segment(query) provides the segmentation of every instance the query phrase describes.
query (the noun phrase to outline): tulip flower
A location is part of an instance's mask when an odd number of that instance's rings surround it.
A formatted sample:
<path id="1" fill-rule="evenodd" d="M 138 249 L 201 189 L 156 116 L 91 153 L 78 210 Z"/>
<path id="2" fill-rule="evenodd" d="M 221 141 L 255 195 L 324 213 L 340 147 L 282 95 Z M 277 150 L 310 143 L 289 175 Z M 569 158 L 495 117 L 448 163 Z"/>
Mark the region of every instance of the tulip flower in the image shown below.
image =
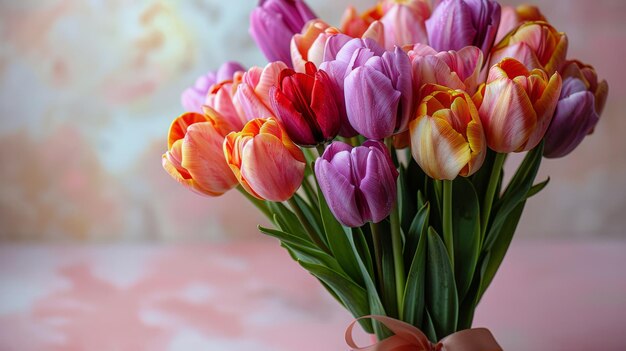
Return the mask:
<path id="1" fill-rule="evenodd" d="M 231 79 L 222 81 L 212 86 L 207 93 L 205 104 L 202 108 L 204 114 L 211 118 L 219 132 L 224 136 L 233 131 L 237 131 L 241 130 L 247 121 L 245 114 L 243 114 L 236 98 L 236 93 L 241 82 L 244 72 L 238 71 Z"/>
<path id="2" fill-rule="evenodd" d="M 384 25 L 385 47 L 388 50 L 393 50 L 395 46 L 401 47 L 405 45 L 412 45 L 418 43 L 427 43 L 428 39 L 425 24 L 426 19 L 430 17 L 430 7 L 425 0 L 410 0 L 406 1 L 388 0 L 384 0 L 381 5 L 384 14 L 379 21 Z"/>
<path id="3" fill-rule="evenodd" d="M 194 112 L 188 112 L 175 119 L 169 130 L 168 143 L 168 151 L 162 156 L 162 164 L 165 170 L 177 181 L 194 192 L 210 196 L 218 196 L 231 189 L 237 184 L 237 179 L 229 167 L 223 155 L 222 148 L 224 138 L 218 131 L 208 117 Z"/>
<path id="4" fill-rule="evenodd" d="M 290 69 L 286 69 L 281 72 L 278 85 L 271 88 L 270 93 L 271 103 L 278 119 L 284 127 L 290 137 L 295 143 L 305 146 L 313 146 L 333 139 L 338 133 L 341 123 L 338 104 L 332 82 L 326 72 L 317 70 L 313 62 L 307 62 L 306 67 L 306 73 L 297 73 Z"/>
<path id="5" fill-rule="evenodd" d="M 465 47 L 458 51 L 445 51 L 437 53 L 434 49 L 424 45 L 417 45 L 408 53 L 412 61 L 414 86 L 419 88 L 425 84 L 436 84 L 455 89 L 463 90 L 470 94 L 474 94 L 479 84 L 479 77 L 483 62 L 483 53 L 479 48 L 472 46 Z"/>
<path id="6" fill-rule="evenodd" d="M 545 136 L 544 156 L 551 158 L 563 157 L 575 149 L 587 135 L 592 134 L 604 107 L 608 93 L 608 83 L 604 80 L 599 82 L 594 68 L 576 61 L 568 61 L 562 70 L 563 86 L 553 119 Z"/>
<path id="7" fill-rule="evenodd" d="M 363 36 L 372 23 L 381 19 L 383 15 L 381 4 L 379 3 L 362 14 L 360 15 L 353 6 L 348 6 L 342 17 L 340 26 L 341 32 L 353 38 L 359 38 Z"/>
<path id="8" fill-rule="evenodd" d="M 451 50 L 459 50 L 467 46 L 475 46 L 480 48 L 486 56 L 490 51 L 495 40 L 500 21 L 501 10 L 499 5 L 496 1 L 488 0 L 444 0 L 434 9 L 432 16 L 425 22 L 428 34 L 429 45 L 438 51 Z"/>
<path id="9" fill-rule="evenodd" d="M 546 21 L 545 17 L 541 12 L 538 7 L 531 5 L 520 5 L 515 8 L 511 6 L 503 6 L 502 11 L 500 25 L 496 37 L 496 43 L 499 43 L 504 37 L 521 24 L 532 21 Z"/>
<path id="10" fill-rule="evenodd" d="M 185 90 L 181 96 L 181 103 L 186 112 L 191 112 L 202 113 L 209 89 L 215 84 L 232 79 L 236 72 L 241 71 L 245 71 L 245 68 L 238 63 L 230 61 L 225 63 L 215 72 L 210 72 L 198 78 L 193 86 Z"/>
<path id="11" fill-rule="evenodd" d="M 339 222 L 350 227 L 358 227 L 368 222 L 380 222 L 390 214 L 397 197 L 397 182 L 398 173 L 384 144 L 377 141 L 366 141 L 362 146 L 354 147 L 344 143 L 336 141 L 329 146 L 315 164 L 315 174 L 321 190 L 332 212 Z"/>
<path id="12" fill-rule="evenodd" d="M 553 116 L 561 91 L 562 81 L 559 74 L 555 73 L 550 77 L 542 69 L 534 69 L 530 71 L 521 63 L 514 59 L 506 58 L 490 69 L 486 84 L 482 85 L 474 96 L 474 101 L 478 108 L 479 113 L 487 139 L 488 146 L 496 152 L 503 153 L 527 151 L 537 146 L 544 136 Z"/>
<path id="13" fill-rule="evenodd" d="M 338 29 L 331 27 L 322 20 L 312 20 L 306 24 L 301 34 L 294 35 L 291 41 L 291 56 L 294 70 L 298 72 L 304 72 L 306 62 L 312 62 L 318 67 L 323 61 L 326 44 L 329 38 L 340 33 Z"/>
<path id="14" fill-rule="evenodd" d="M 470 176 L 482 166 L 486 153 L 486 141 L 480 118 L 477 109 L 470 96 L 462 90 L 456 90 L 433 84 L 427 84 L 422 89 L 423 98 L 417 110 L 417 116 L 410 124 L 411 149 L 413 157 L 428 176 L 440 180 L 452 180 L 460 175 L 464 177 Z"/>
<path id="15" fill-rule="evenodd" d="M 347 115 L 345 99 L 345 78 L 352 70 L 358 62 L 351 60 L 358 49 L 365 49 L 377 56 L 382 56 L 385 51 L 376 41 L 370 38 L 359 39 L 351 38 L 343 34 L 338 34 L 328 39 L 324 53 L 324 62 L 320 65 L 320 69 L 327 72 L 333 83 L 336 98 L 338 102 L 341 124 L 339 135 L 343 137 L 352 137 L 357 135 L 358 133 L 352 126 L 349 121 Z"/>
<path id="16" fill-rule="evenodd" d="M 253 10 L 250 17 L 250 33 L 259 48 L 270 62 L 277 61 L 281 61 L 291 66 L 290 47 L 290 43 L 293 35 L 301 32 L 307 21 L 318 18 L 303 0 L 260 0 L 258 7 Z"/>
<path id="17" fill-rule="evenodd" d="M 513 58 L 521 62 L 529 69 L 539 68 L 544 70 L 550 75 L 558 71 L 560 67 L 565 61 L 568 45 L 567 37 L 564 33 L 560 33 L 548 23 L 540 21 L 528 22 L 521 25 L 516 29 L 512 31 L 497 44 L 493 49 L 491 59 L 491 63 L 496 63 L 507 57 Z"/>
<path id="18" fill-rule="evenodd" d="M 277 120 L 270 118 L 268 119 L 253 119 L 246 124 L 241 132 L 234 132 L 227 135 L 223 145 L 223 154 L 235 177 L 247 192 L 259 199 L 280 202 L 289 200 L 302 183 L 306 163 L 303 153 L 290 139 Z"/>
<path id="19" fill-rule="evenodd" d="M 335 81 L 342 79 L 341 68 L 345 68 L 345 79 L 344 86 L 346 109 L 348 119 L 353 128 L 361 134 L 370 139 L 382 139 L 403 131 L 407 129 L 413 106 L 413 86 L 411 73 L 411 64 L 408 56 L 405 52 L 398 48 L 394 51 L 383 52 L 374 42 L 369 42 L 367 47 L 363 44 L 368 41 L 356 39 L 347 43 L 340 51 L 334 64 L 339 67 L 330 67 L 329 73 Z M 350 60 L 346 60 L 351 51 Z"/>
<path id="20" fill-rule="evenodd" d="M 241 114 L 249 120 L 260 118 L 267 118 L 275 116 L 275 112 L 272 109 L 270 99 L 270 88 L 279 84 L 280 72 L 287 68 L 286 64 L 279 61 L 267 64 L 265 68 L 253 67 L 243 75 L 242 82 L 237 88 L 236 97 L 237 105 Z"/>

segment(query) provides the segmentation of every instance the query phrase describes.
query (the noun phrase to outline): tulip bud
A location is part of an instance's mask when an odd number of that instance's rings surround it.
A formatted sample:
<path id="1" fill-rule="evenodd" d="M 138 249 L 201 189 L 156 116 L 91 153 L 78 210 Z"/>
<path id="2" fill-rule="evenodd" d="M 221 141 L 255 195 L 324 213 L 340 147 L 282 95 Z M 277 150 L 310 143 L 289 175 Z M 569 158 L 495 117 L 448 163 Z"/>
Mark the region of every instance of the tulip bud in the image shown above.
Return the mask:
<path id="1" fill-rule="evenodd" d="M 277 61 L 267 64 L 265 68 L 253 67 L 243 75 L 242 82 L 238 87 L 236 94 L 236 102 L 241 114 L 248 120 L 259 118 L 269 118 L 275 116 L 275 112 L 272 110 L 270 98 L 270 88 L 279 84 L 280 72 L 288 67 L 283 62 Z"/>
<path id="2" fill-rule="evenodd" d="M 277 120 L 270 118 L 268 119 L 255 119 L 248 122 L 241 132 L 234 132 L 227 135 L 223 145 L 223 154 L 236 178 L 246 191 L 259 199 L 280 202 L 289 200 L 302 183 L 306 163 L 303 153 L 289 138 Z"/>
<path id="3" fill-rule="evenodd" d="M 306 62 L 313 62 L 317 67 L 323 62 L 325 46 L 329 38 L 340 33 L 336 28 L 330 26 L 320 19 L 308 22 L 303 30 L 302 34 L 297 34 L 293 36 L 291 43 L 291 56 L 294 70 L 298 72 L 304 72 Z"/>
<path id="4" fill-rule="evenodd" d="M 303 0 L 260 0 L 258 7 L 253 10 L 250 17 L 250 33 L 253 38 L 263 53 L 270 62 L 277 61 L 281 61 L 291 66 L 290 47 L 290 43 L 293 35 L 301 32 L 307 22 L 317 17 Z"/>
<path id="5" fill-rule="evenodd" d="M 411 64 L 407 54 L 399 48 L 392 52 L 388 50 L 378 57 L 377 50 L 364 47 L 356 49 L 351 56 L 350 63 L 345 65 L 347 74 L 345 80 L 344 87 L 347 117 L 353 128 L 361 134 L 370 139 L 382 139 L 403 131 L 407 129 L 413 106 L 413 85 L 411 73 Z M 343 62 L 344 49 L 351 50 L 352 43 L 357 43 L 361 41 L 356 42 L 351 41 L 344 46 L 337 56 L 337 61 Z"/>
<path id="6" fill-rule="evenodd" d="M 356 148 L 339 141 L 332 143 L 315 163 L 315 174 L 321 190 L 332 212 L 339 222 L 350 227 L 358 227 L 370 221 L 376 223 L 381 221 L 389 215 L 394 205 L 397 195 L 397 182 L 398 173 L 384 144 L 377 141 L 368 141 Z"/>
<path id="7" fill-rule="evenodd" d="M 488 146 L 494 151 L 503 153 L 527 151 L 536 147 L 543 138 L 553 116 L 561 89 L 562 82 L 559 73 L 554 73 L 550 78 L 542 69 L 534 69 L 530 71 L 521 63 L 514 59 L 506 58 L 490 69 L 487 83 L 482 85 L 474 96 L 474 101 L 478 109 L 481 120 L 487 139 Z"/>
<path id="8" fill-rule="evenodd" d="M 428 33 L 429 45 L 438 51 L 453 50 L 459 50 L 467 46 L 475 46 L 480 48 L 485 55 L 490 52 L 495 40 L 500 21 L 501 10 L 499 5 L 496 1 L 488 0 L 443 0 L 435 9 L 431 17 L 425 22 Z"/>
<path id="9" fill-rule="evenodd" d="M 245 71 L 245 68 L 236 62 L 226 62 L 215 72 L 210 72 L 198 78 L 193 86 L 184 91 L 181 96 L 181 103 L 186 112 L 191 112 L 202 113 L 204 105 L 206 101 L 207 95 L 210 89 L 214 84 L 230 80 L 232 80 L 236 72 L 241 71 Z"/>
<path id="10" fill-rule="evenodd" d="M 474 94 L 478 86 L 479 77 L 483 62 L 483 53 L 479 48 L 472 46 L 465 47 L 458 51 L 444 51 L 438 53 L 428 46 L 422 45 L 416 45 L 413 50 L 409 51 L 409 57 L 412 59 L 414 87 L 420 87 L 426 84 L 435 84 L 444 86 L 450 88 L 463 90 L 470 94 Z"/>
<path id="11" fill-rule="evenodd" d="M 333 83 L 326 72 L 317 70 L 313 63 L 309 62 L 306 65 L 306 73 L 297 73 L 290 69 L 286 69 L 281 72 L 278 86 L 271 87 L 270 94 L 271 102 L 277 117 L 293 141 L 297 144 L 311 146 L 331 140 L 337 135 L 340 127 L 340 119 L 338 105 L 334 92 Z"/>
<path id="12" fill-rule="evenodd" d="M 175 119 L 170 128 L 168 139 L 168 151 L 162 156 L 162 164 L 165 170 L 177 181 L 194 192 L 210 196 L 218 196 L 231 189 L 237 184 L 237 180 L 227 164 L 222 151 L 223 138 L 209 118 L 200 114 L 188 112 Z"/>
<path id="13" fill-rule="evenodd" d="M 604 80 L 599 82 L 594 68 L 576 61 L 569 61 L 562 70 L 563 86 L 553 119 L 545 136 L 544 156 L 550 158 L 556 158 L 565 156 L 575 149 L 587 135 L 592 134 L 604 107 L 608 93 L 608 83 Z"/>
<path id="14" fill-rule="evenodd" d="M 425 24 L 426 19 L 430 17 L 430 7 L 425 0 L 410 0 L 406 1 L 388 0 L 382 1 L 382 9 L 384 14 L 380 20 L 384 27 L 384 36 L 385 48 L 392 51 L 396 46 L 401 47 L 405 45 L 412 45 L 418 43 L 427 43 L 428 39 Z"/>
<path id="15" fill-rule="evenodd" d="M 491 56 L 491 64 L 496 63 L 506 57 L 513 58 L 519 61 L 529 69 L 539 68 L 544 70 L 550 75 L 558 71 L 560 67 L 564 62 L 566 57 L 568 45 L 567 36 L 563 33 L 559 32 L 547 22 L 537 21 L 524 23 L 511 32 L 505 37 L 493 48 Z"/>
<path id="16" fill-rule="evenodd" d="M 466 177 L 472 175 L 482 166 L 486 153 L 486 140 L 478 112 L 470 96 L 461 90 L 455 90 L 445 87 L 431 84 L 427 84 L 422 89 L 422 101 L 417 110 L 417 118 L 410 122 L 411 149 L 413 157 L 428 176 L 440 180 L 452 180 L 459 175 Z"/>
<path id="17" fill-rule="evenodd" d="M 545 16 L 540 11 L 538 7 L 531 5 L 520 5 L 515 8 L 511 6 L 502 6 L 502 12 L 501 19 L 496 38 L 496 43 L 499 43 L 504 37 L 521 24 L 532 21 L 546 21 Z"/>

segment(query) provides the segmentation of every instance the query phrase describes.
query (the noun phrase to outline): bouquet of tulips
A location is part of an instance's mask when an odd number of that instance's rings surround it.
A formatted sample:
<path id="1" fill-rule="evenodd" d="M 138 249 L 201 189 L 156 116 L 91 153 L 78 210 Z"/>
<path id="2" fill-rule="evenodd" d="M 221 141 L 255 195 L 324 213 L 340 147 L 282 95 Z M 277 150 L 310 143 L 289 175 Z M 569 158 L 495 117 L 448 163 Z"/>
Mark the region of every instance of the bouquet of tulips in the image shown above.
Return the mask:
<path id="1" fill-rule="evenodd" d="M 535 6 L 503 7 L 493 0 L 382 0 L 360 15 L 353 7 L 348 8 L 338 29 L 320 20 L 302 0 L 261 0 L 251 15 L 250 33 L 270 63 L 247 69 L 232 61 L 200 79 L 181 96 L 186 113 L 175 119 L 169 130 L 168 150 L 163 157 L 163 168 L 179 182 L 197 193 L 216 197 L 236 187 L 270 219 L 275 228 L 260 228 L 261 232 L 278 239 L 294 260 L 313 275 L 343 307 L 351 312 L 365 331 L 399 345 L 412 345 L 401 328 L 418 328 L 419 340 L 435 342 L 460 330 L 471 328 L 474 311 L 504 258 L 528 198 L 542 190 L 548 181 L 533 183 L 543 157 L 556 158 L 569 154 L 595 128 L 609 92 L 606 81 L 599 81 L 593 68 L 576 60 L 567 60 L 568 37 L 551 26 Z M 503 183 L 503 166 L 509 153 L 528 152 L 508 184 Z"/>

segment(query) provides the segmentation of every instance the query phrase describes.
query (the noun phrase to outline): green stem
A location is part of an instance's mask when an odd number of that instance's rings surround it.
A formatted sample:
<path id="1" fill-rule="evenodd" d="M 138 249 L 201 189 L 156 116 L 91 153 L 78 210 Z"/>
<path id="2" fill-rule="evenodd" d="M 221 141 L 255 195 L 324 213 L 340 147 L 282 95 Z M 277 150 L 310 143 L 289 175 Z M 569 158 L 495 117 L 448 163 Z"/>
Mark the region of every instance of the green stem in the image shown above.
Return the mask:
<path id="1" fill-rule="evenodd" d="M 490 216 L 494 198 L 500 178 L 501 172 L 506 156 L 506 154 L 502 153 L 496 153 L 496 155 L 490 177 L 486 194 L 484 200 L 481 217 L 481 242 L 484 240 Z"/>
<path id="2" fill-rule="evenodd" d="M 393 255 L 394 260 L 396 291 L 398 306 L 398 310 L 400 321 L 403 317 L 403 307 L 404 303 L 403 299 L 406 282 L 403 253 L 403 248 L 400 225 L 398 204 L 396 202 L 390 216 L 391 224 L 391 231 Z"/>
<path id="3" fill-rule="evenodd" d="M 327 246 L 320 238 L 317 234 L 304 214 L 297 203 L 294 197 L 291 197 L 288 201 L 295 214 L 298 218 L 302 224 L 305 230 L 312 241 L 314 243 L 322 250 L 330 255 L 332 255 L 331 251 Z"/>
<path id="4" fill-rule="evenodd" d="M 449 180 L 443 180 L 443 237 L 446 248 L 449 256 L 452 269 L 454 272 L 454 238 L 453 234 L 452 211 L 452 193 L 453 181 Z"/>
<path id="5" fill-rule="evenodd" d="M 382 264 L 382 249 L 381 245 L 380 224 L 378 223 L 370 223 L 370 225 L 374 247 L 375 258 L 377 271 L 378 281 L 378 287 L 381 297 L 384 293 L 384 284 Z"/>
<path id="6" fill-rule="evenodd" d="M 325 145 L 322 143 L 316 145 L 316 148 L 320 158 L 323 154 L 325 150 Z"/>
<path id="7" fill-rule="evenodd" d="M 273 215 L 266 205 L 264 201 L 257 198 L 250 194 L 240 185 L 238 187 L 237 185 L 237 190 L 242 194 L 258 209 L 271 221 L 273 220 Z"/>

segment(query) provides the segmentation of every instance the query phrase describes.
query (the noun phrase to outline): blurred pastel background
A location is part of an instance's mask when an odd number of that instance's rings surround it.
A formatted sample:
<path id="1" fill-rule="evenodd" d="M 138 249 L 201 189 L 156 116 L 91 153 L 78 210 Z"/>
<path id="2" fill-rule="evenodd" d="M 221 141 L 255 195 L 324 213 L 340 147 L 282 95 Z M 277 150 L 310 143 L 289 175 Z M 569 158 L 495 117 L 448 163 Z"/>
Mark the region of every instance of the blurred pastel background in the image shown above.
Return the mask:
<path id="1" fill-rule="evenodd" d="M 248 14 L 257 1 L 186 0 L 182 1 L 135 0 L 0 0 L 0 231 L 0 351 L 59 350 L 345 350 L 342 336 L 350 317 L 271 240 L 261 237 L 255 227 L 263 219 L 235 191 L 218 199 L 201 197 L 183 189 L 162 170 L 161 161 L 168 125 L 181 111 L 179 93 L 194 82 L 196 77 L 233 58 L 249 66 L 265 62 L 248 35 Z M 552 177 L 549 187 L 529 203 L 507 261 L 480 309 L 476 322 L 490 327 L 507 350 L 579 350 L 599 347 L 605 350 L 626 350 L 626 287 L 626 137 L 625 100 L 626 0 L 544 0 L 535 2 L 555 27 L 569 34 L 569 56 L 594 65 L 600 77 L 608 79 L 611 93 L 596 132 L 567 158 L 545 161 L 539 178 Z M 310 0 L 311 7 L 331 24 L 338 24 L 343 8 L 351 3 L 364 10 L 373 0 Z M 502 0 L 513 6 L 522 2 Z"/>

